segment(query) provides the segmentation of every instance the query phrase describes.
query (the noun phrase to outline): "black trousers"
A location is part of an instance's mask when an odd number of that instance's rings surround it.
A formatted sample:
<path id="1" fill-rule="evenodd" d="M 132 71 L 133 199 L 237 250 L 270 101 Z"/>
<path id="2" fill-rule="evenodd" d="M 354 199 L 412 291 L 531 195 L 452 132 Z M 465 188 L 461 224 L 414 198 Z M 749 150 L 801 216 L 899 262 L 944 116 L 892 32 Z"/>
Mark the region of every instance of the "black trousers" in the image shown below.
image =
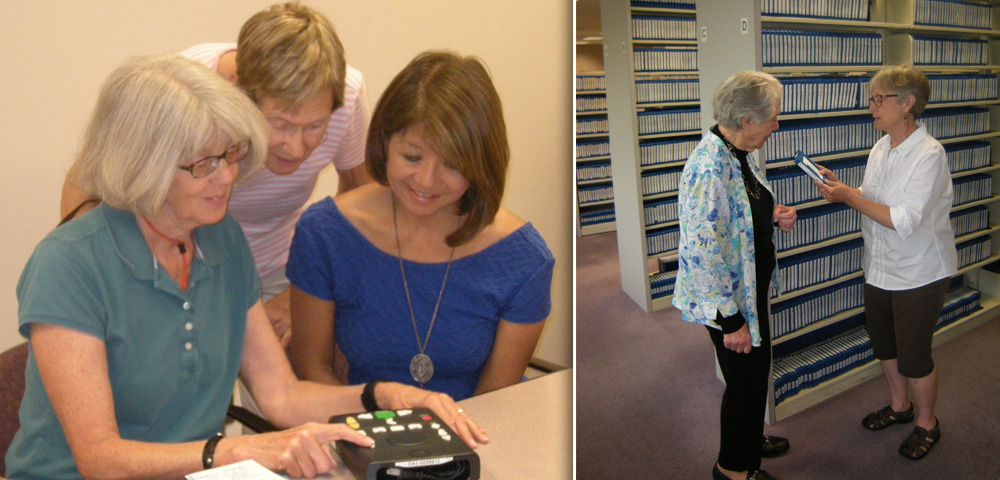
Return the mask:
<path id="1" fill-rule="evenodd" d="M 764 420 L 771 363 L 771 346 L 769 317 L 767 307 L 768 289 L 770 278 L 770 270 L 762 279 L 759 271 L 757 286 L 757 307 L 761 346 L 751 348 L 750 354 L 738 353 L 726 348 L 723 342 L 723 333 L 715 328 L 707 327 L 716 351 L 718 362 L 726 384 L 721 406 L 721 432 L 718 464 L 725 469 L 737 471 L 752 471 L 760 468 Z"/>

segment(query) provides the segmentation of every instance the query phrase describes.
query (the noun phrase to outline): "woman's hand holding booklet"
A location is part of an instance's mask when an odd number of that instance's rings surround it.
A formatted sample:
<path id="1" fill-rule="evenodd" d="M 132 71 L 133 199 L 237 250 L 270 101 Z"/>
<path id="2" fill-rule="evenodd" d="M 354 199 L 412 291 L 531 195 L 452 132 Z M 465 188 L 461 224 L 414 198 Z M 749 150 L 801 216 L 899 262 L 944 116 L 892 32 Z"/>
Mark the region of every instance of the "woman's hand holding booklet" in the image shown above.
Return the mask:
<path id="1" fill-rule="evenodd" d="M 813 162 L 801 151 L 796 151 L 796 156 L 795 161 L 796 165 L 804 171 L 813 179 L 821 182 L 825 184 L 826 180 L 824 176 L 820 171 L 818 166 Z"/>

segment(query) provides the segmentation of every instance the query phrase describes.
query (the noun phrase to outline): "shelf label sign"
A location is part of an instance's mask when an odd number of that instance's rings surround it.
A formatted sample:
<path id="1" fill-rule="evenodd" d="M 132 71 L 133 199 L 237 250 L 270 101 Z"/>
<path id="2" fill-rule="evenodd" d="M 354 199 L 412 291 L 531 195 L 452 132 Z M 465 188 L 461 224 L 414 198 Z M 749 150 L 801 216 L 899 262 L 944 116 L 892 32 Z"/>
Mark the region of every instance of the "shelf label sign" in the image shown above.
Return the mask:
<path id="1" fill-rule="evenodd" d="M 740 23 L 741 35 L 747 35 L 749 32 L 749 25 L 748 18 L 744 17 L 742 17 Z"/>

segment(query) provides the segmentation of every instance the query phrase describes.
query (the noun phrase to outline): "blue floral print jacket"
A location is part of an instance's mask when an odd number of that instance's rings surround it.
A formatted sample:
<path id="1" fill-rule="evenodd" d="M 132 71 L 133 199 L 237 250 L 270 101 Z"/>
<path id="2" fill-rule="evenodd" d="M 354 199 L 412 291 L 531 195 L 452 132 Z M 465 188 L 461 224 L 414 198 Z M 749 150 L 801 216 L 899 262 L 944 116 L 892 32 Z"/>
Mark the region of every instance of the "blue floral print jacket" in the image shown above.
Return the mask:
<path id="1" fill-rule="evenodd" d="M 672 304 L 681 311 L 683 320 L 706 325 L 718 329 L 722 328 L 715 322 L 717 310 L 727 317 L 741 312 L 747 322 L 753 346 L 760 346 L 756 297 L 755 257 L 751 210 L 745 189 L 739 160 L 729 152 L 720 138 L 708 131 L 687 160 L 682 173 L 679 189 L 679 224 L 678 271 Z M 759 169 L 756 158 L 752 154 L 748 161 L 754 174 L 773 196 L 773 191 Z M 778 269 L 774 268 L 771 284 L 778 287 Z M 773 243 L 777 245 L 775 228 Z"/>

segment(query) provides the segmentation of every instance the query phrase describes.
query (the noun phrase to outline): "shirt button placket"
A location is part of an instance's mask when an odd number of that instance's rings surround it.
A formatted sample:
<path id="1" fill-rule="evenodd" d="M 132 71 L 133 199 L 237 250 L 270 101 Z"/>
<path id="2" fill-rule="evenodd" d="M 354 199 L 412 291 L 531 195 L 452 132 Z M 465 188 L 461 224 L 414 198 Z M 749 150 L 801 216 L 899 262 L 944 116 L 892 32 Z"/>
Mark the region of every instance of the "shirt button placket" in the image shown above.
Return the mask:
<path id="1" fill-rule="evenodd" d="M 193 331 L 194 327 L 193 318 L 193 307 L 190 302 L 185 300 L 182 304 L 182 308 L 185 312 L 186 320 L 183 325 L 184 331 L 182 335 L 185 340 L 183 346 L 185 359 L 184 364 L 189 368 L 193 368 L 194 363 L 194 359 L 191 355 L 194 349 L 194 338 Z"/>

